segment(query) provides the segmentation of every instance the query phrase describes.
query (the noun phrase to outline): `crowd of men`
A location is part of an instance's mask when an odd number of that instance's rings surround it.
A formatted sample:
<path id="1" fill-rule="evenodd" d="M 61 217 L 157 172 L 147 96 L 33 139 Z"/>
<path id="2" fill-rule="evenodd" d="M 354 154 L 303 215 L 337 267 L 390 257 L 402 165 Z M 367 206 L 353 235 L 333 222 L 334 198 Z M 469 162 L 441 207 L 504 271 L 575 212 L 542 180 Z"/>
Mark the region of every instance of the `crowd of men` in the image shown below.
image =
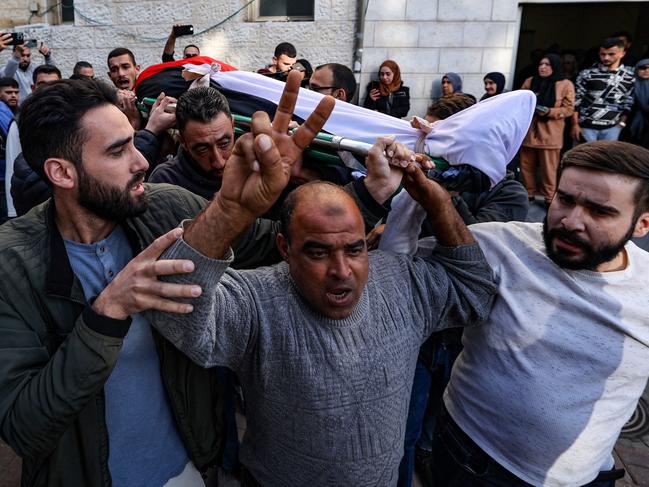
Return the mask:
<path id="1" fill-rule="evenodd" d="M 63 79 L 46 44 L 38 46 L 45 63 L 36 67 L 27 46 L 16 46 L 0 81 L 0 125 L 5 142 L 7 220 L 0 228 L 0 436 L 22 459 L 22 483 L 31 486 L 204 486 L 225 470 L 245 486 L 314 485 L 411 485 L 416 463 L 423 483 L 435 486 L 611 486 L 625 473 L 613 463 L 612 449 L 626 420 L 630 417 L 649 378 L 649 332 L 645 309 L 649 255 L 630 241 L 649 233 L 649 149 L 616 140 L 598 140 L 581 144 L 566 153 L 559 166 L 556 189 L 543 223 L 527 223 L 528 193 L 512 174 L 488 188 L 449 191 L 427 175 L 435 163 L 386 135 L 377 139 L 358 172 L 358 163 L 327 168 L 309 161 L 304 152 L 339 103 L 355 101 L 357 84 L 349 67 L 332 63 L 310 68 L 290 43 L 281 43 L 260 73 L 286 81 L 273 117 L 261 110 L 253 115 L 249 132 L 236 138 L 228 99 L 213 86 L 192 88 L 176 99 L 161 93 L 144 118 L 133 89 L 141 69 L 129 48 L 116 48 L 107 55 L 109 84 L 95 79 L 92 65 L 79 61 L 70 79 Z M 474 106 L 476 99 L 446 87 L 449 92 L 432 103 L 425 117 L 432 124 Z M 294 131 L 293 113 L 301 84 L 326 96 Z M 235 410 L 246 416 L 246 432 L 239 443 Z M 172 62 L 176 39 L 172 30 L 162 60 Z M 187 45 L 183 57 L 201 55 L 198 46 Z M 582 76 L 591 80 L 608 70 L 601 68 Z M 590 111 L 576 118 L 583 132 Z M 457 86 L 457 78 L 447 75 L 447 86 Z M 358 156 L 340 153 L 343 163 Z"/>

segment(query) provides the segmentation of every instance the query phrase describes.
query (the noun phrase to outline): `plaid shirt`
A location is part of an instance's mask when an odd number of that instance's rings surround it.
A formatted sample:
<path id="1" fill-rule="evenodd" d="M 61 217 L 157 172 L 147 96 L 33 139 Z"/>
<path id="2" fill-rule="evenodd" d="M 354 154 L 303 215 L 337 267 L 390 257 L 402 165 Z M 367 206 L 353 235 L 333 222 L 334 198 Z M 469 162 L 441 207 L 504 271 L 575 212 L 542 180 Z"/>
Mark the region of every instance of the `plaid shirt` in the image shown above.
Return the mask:
<path id="1" fill-rule="evenodd" d="M 633 104 L 633 93 L 635 78 L 633 68 L 622 65 L 615 71 L 608 71 L 606 67 L 598 63 L 580 72 L 576 82 L 576 93 L 575 108 L 579 113 L 579 125 L 585 128 L 603 129 L 612 127 L 618 124 L 622 115 L 630 110 Z"/>

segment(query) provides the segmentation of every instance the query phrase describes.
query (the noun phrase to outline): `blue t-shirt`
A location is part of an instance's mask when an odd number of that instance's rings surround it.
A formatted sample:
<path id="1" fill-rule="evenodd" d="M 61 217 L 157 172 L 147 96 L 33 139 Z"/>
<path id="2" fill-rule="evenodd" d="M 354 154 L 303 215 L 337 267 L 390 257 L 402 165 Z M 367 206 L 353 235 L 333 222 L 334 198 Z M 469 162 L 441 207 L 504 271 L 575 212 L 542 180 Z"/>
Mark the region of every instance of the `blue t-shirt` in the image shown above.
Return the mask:
<path id="1" fill-rule="evenodd" d="M 132 315 L 132 324 L 125 338 L 116 365 L 104 387 L 106 410 L 105 415 L 109 439 L 109 459 L 108 463 L 114 486 L 162 486 L 170 479 L 180 474 L 189 460 L 188 455 L 176 428 L 162 381 L 158 357 L 153 339 L 150 325 L 141 314 Z M 86 299 L 96 297 L 133 257 L 131 248 L 123 229 L 119 226 L 104 240 L 89 245 L 66 240 L 65 245 L 72 268 L 82 285 Z"/>

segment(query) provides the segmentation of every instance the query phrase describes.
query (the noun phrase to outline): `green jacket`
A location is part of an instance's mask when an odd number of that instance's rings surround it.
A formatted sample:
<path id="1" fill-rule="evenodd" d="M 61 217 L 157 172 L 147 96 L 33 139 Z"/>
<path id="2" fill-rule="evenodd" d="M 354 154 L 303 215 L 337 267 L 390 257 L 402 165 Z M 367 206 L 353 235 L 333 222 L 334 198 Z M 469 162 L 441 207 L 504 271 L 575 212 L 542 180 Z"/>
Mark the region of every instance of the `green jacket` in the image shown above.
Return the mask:
<path id="1" fill-rule="evenodd" d="M 50 200 L 0 227 L 0 398 L 0 436 L 23 459 L 22 486 L 111 486 L 111 479 L 108 467 L 108 439 L 105 421 L 103 387 L 115 364 L 131 320 L 115 320 L 95 314 L 86 301 L 79 281 L 73 274 L 61 236 L 54 222 L 54 205 Z M 163 380 L 180 434 L 190 457 L 200 470 L 220 461 L 223 445 L 223 420 L 222 395 L 214 374 L 196 365 L 153 330 Z M 178 225 L 181 220 L 195 216 L 205 204 L 205 200 L 179 188 L 168 185 L 147 185 L 150 202 L 149 210 L 140 216 L 126 221 L 123 226 L 136 254 L 159 236 Z"/>

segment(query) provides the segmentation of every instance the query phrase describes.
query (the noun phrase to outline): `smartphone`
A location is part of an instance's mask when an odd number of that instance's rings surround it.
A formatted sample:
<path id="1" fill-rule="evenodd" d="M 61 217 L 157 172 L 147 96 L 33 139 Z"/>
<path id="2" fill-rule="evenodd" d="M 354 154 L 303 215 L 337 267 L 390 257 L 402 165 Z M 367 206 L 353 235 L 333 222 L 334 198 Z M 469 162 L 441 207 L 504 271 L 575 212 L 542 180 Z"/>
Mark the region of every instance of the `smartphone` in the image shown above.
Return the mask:
<path id="1" fill-rule="evenodd" d="M 35 39 L 30 39 L 26 41 L 25 46 L 31 49 L 36 48 L 38 45 L 38 41 Z"/>
<path id="2" fill-rule="evenodd" d="M 379 90 L 380 88 L 380 82 L 378 81 L 372 81 L 371 86 L 371 90 Z"/>
<path id="3" fill-rule="evenodd" d="M 21 45 L 25 42 L 25 38 L 24 33 L 11 33 L 11 40 L 8 45 L 13 46 L 17 45 Z"/>
<path id="4" fill-rule="evenodd" d="M 194 34 L 194 29 L 193 25 L 181 25 L 177 26 L 174 26 L 173 29 L 174 34 L 176 37 L 185 36 L 190 36 Z"/>

